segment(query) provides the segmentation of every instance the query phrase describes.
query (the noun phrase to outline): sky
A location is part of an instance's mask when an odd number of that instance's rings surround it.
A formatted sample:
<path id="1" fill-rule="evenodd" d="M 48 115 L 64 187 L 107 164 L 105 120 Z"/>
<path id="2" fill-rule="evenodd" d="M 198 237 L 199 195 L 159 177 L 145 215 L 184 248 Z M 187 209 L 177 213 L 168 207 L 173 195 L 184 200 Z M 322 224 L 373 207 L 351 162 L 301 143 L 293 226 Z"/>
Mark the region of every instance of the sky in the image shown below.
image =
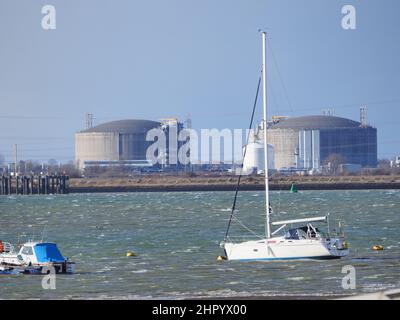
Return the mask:
<path id="1" fill-rule="evenodd" d="M 378 158 L 390 158 L 400 153 L 400 139 L 398 133 L 400 122 L 400 1 L 394 0 L 169 0 L 0 0 L 0 154 L 12 163 L 14 144 L 18 144 L 19 158 L 47 162 L 51 157 L 63 163 L 74 159 L 74 134 L 85 128 L 85 113 L 94 113 L 94 124 L 121 119 L 143 119 L 156 120 L 167 117 L 177 117 L 183 121 L 190 115 L 194 128 L 245 129 L 248 125 L 261 66 L 261 43 L 260 28 L 268 31 L 268 91 L 269 115 L 296 116 L 322 114 L 323 109 L 333 109 L 336 116 L 359 120 L 359 108 L 365 104 L 368 108 L 368 122 L 378 128 Z M 56 30 L 42 29 L 42 6 L 52 4 L 56 10 Z M 356 30 L 342 29 L 342 7 L 349 4 L 356 8 Z M 257 121 L 262 120 L 259 106 L 256 117 Z"/>

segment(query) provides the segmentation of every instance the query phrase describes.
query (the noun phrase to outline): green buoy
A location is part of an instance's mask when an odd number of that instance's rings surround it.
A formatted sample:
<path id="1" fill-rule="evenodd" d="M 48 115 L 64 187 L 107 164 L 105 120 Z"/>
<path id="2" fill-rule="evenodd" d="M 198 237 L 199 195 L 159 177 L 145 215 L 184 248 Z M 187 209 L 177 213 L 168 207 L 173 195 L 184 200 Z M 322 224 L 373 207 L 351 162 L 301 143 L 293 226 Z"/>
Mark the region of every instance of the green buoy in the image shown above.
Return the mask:
<path id="1" fill-rule="evenodd" d="M 297 193 L 298 191 L 296 186 L 293 182 L 290 189 L 291 194 L 292 193 Z"/>

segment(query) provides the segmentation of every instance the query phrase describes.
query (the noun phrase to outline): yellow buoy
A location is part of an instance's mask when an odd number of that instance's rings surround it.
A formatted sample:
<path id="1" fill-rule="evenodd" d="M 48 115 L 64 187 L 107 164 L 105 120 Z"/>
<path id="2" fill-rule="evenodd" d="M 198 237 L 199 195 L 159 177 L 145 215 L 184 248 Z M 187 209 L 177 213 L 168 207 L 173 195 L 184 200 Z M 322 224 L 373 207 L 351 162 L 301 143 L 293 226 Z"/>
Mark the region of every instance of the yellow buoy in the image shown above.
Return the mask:
<path id="1" fill-rule="evenodd" d="M 376 251 L 380 251 L 384 250 L 383 246 L 381 245 L 375 245 L 371 248 Z"/>
<path id="2" fill-rule="evenodd" d="M 134 252 L 128 251 L 126 255 L 128 257 L 133 257 L 137 255 L 134 253 Z"/>
<path id="3" fill-rule="evenodd" d="M 217 261 L 223 261 L 228 259 L 224 256 L 221 256 L 221 255 L 217 257 Z"/>

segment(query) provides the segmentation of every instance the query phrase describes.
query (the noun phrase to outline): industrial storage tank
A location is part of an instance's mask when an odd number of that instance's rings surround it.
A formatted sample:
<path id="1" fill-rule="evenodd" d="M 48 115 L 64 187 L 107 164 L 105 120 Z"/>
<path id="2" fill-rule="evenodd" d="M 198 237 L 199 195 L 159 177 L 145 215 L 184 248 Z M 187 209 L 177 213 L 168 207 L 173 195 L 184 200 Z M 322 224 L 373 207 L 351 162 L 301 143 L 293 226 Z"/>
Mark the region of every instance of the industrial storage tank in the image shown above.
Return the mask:
<path id="1" fill-rule="evenodd" d="M 288 168 L 309 169 L 318 169 L 332 154 L 337 154 L 343 157 L 345 163 L 350 164 L 357 164 L 363 167 L 375 167 L 377 164 L 377 129 L 367 124 L 344 118 L 328 115 L 316 115 L 291 118 L 285 118 L 278 121 L 270 122 L 267 130 L 268 142 L 274 146 L 275 162 L 276 169 Z"/>
<path id="2" fill-rule="evenodd" d="M 247 145 L 246 154 L 243 163 L 243 173 L 248 174 L 265 170 L 264 161 L 264 144 L 258 141 L 251 142 Z M 275 169 L 274 162 L 274 149 L 272 145 L 268 145 L 268 166 L 269 170 Z M 244 153 L 245 147 L 243 151 Z"/>
<path id="3" fill-rule="evenodd" d="M 146 149 L 154 142 L 146 141 L 146 135 L 149 130 L 162 127 L 160 122 L 145 120 L 120 120 L 106 123 L 96 126 L 75 134 L 75 158 L 78 168 L 83 169 L 86 161 L 113 161 L 136 160 L 146 160 Z"/>

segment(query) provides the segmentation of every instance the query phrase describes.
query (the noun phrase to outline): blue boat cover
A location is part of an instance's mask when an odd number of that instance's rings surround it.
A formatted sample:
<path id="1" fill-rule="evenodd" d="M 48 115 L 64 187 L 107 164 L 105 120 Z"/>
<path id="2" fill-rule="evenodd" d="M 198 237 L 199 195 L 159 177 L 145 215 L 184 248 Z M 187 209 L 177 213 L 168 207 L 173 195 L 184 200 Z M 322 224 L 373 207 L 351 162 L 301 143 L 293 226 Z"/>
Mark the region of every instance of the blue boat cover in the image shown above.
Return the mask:
<path id="1" fill-rule="evenodd" d="M 35 245 L 34 248 L 37 260 L 39 263 L 56 262 L 64 262 L 65 260 L 64 258 L 58 249 L 56 244 L 52 243 L 41 243 Z"/>

